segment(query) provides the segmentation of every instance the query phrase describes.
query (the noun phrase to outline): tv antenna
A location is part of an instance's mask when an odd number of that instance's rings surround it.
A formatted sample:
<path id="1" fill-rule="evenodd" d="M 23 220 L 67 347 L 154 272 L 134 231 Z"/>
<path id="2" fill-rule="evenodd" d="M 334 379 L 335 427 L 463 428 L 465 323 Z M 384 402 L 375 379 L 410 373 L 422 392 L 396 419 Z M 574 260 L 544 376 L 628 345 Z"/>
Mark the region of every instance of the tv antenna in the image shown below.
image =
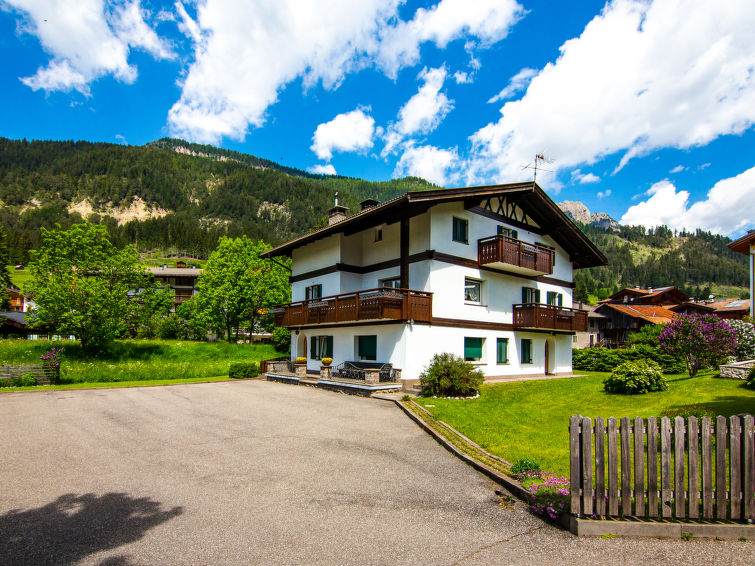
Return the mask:
<path id="1" fill-rule="evenodd" d="M 555 160 L 545 156 L 542 152 L 535 155 L 534 164 L 527 164 L 522 166 L 522 169 L 534 169 L 533 182 L 537 182 L 536 181 L 538 170 L 549 172 L 553 171 L 550 169 L 546 169 L 541 167 L 541 163 L 551 164 Z"/>

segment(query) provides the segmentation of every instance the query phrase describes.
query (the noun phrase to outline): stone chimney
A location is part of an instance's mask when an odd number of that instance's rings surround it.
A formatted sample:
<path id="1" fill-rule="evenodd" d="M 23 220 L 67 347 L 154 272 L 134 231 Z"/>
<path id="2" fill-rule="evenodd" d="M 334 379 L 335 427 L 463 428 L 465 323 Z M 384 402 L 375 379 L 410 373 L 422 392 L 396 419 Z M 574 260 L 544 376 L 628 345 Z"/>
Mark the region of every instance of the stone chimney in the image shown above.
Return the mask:
<path id="1" fill-rule="evenodd" d="M 379 203 L 379 201 L 372 199 L 366 199 L 360 202 L 361 211 L 363 211 L 376 207 Z"/>
<path id="2" fill-rule="evenodd" d="M 332 225 L 346 219 L 346 212 L 348 208 L 338 204 L 338 192 L 335 192 L 334 207 L 328 210 L 328 225 Z"/>

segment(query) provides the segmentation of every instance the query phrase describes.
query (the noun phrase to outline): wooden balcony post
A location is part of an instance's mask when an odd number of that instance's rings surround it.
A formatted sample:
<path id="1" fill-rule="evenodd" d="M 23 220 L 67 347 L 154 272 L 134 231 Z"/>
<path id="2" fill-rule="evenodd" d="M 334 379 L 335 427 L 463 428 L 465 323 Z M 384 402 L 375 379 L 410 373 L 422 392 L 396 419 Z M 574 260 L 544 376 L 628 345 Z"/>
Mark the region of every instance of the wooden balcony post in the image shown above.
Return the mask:
<path id="1" fill-rule="evenodd" d="M 359 292 L 355 292 L 355 320 L 360 320 L 360 297 Z"/>

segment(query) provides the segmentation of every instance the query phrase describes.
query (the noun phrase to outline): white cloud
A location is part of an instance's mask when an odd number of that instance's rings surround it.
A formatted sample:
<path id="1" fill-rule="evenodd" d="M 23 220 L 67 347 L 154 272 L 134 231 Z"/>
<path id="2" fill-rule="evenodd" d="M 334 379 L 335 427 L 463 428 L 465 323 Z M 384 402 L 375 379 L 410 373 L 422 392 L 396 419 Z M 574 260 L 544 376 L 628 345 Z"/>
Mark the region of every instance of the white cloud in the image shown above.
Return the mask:
<path id="1" fill-rule="evenodd" d="M 335 167 L 331 164 L 319 164 L 308 168 L 309 173 L 328 175 L 336 175 L 337 173 Z"/>
<path id="2" fill-rule="evenodd" d="M 454 172 L 459 166 L 459 157 L 455 148 L 451 150 L 437 148 L 433 146 L 414 146 L 409 144 L 399 160 L 394 171 L 394 177 L 398 177 L 408 175 L 421 177 L 441 186 L 445 186 L 450 182 L 455 181 L 457 178 Z"/>
<path id="3" fill-rule="evenodd" d="M 464 71 L 458 71 L 454 73 L 453 77 L 457 84 L 469 84 L 473 82 L 474 78 L 473 73 L 468 73 Z"/>
<path id="4" fill-rule="evenodd" d="M 368 150 L 373 144 L 373 136 L 375 128 L 375 120 L 361 109 L 356 109 L 351 112 L 340 114 L 328 122 L 319 124 L 313 136 L 313 143 L 310 148 L 320 159 L 331 160 L 333 151 L 344 151 L 348 152 Z"/>
<path id="5" fill-rule="evenodd" d="M 385 27 L 381 35 L 381 46 L 378 57 L 379 64 L 389 76 L 394 77 L 400 68 L 416 64 L 419 60 L 419 48 L 422 43 L 430 41 L 442 49 L 451 41 L 466 36 L 470 36 L 478 41 L 467 41 L 468 51 L 478 42 L 485 46 L 492 44 L 505 38 L 511 28 L 526 12 L 515 0 L 476 0 L 472 2 L 465 0 L 441 0 L 438 4 L 428 9 L 421 8 L 417 10 L 412 20 L 407 22 L 399 22 L 394 26 Z"/>
<path id="6" fill-rule="evenodd" d="M 250 127 L 264 124 L 266 109 L 276 102 L 279 92 L 291 81 L 300 78 L 305 89 L 320 83 L 325 89 L 337 88 L 348 73 L 375 66 L 393 78 L 401 68 L 418 62 L 420 44 L 431 42 L 441 48 L 456 38 L 472 38 L 474 43 L 485 47 L 503 38 L 522 13 L 522 8 L 513 0 L 442 0 L 429 9 L 418 9 L 411 20 L 403 21 L 397 16 L 401 0 L 284 0 L 262 4 L 257 0 L 199 0 L 196 4 L 196 16 L 191 18 L 181 4 L 177 4 L 183 32 L 195 42 L 195 58 L 182 84 L 182 95 L 169 112 L 168 123 L 171 134 L 197 141 L 216 142 L 224 136 L 242 140 Z"/>
<path id="7" fill-rule="evenodd" d="M 531 82 L 523 98 L 504 104 L 501 119 L 480 129 L 471 138 L 473 149 L 466 180 L 513 180 L 527 175 L 519 167 L 543 149 L 556 160 L 557 167 L 566 168 L 592 163 L 601 157 L 624 150 L 621 166 L 634 157 L 662 147 L 686 148 L 706 144 L 720 135 L 741 133 L 755 122 L 755 11 L 750 0 L 730 0 L 725 9 L 707 0 L 680 2 L 673 0 L 640 1 L 614 0 L 588 24 L 581 35 L 564 43 L 558 60 L 545 66 Z"/>
<path id="8" fill-rule="evenodd" d="M 129 48 L 137 48 L 146 51 L 156 58 L 163 59 L 175 57 L 173 51 L 165 41 L 161 40 L 144 19 L 149 16 L 142 8 L 138 0 L 126 3 L 110 3 L 106 5 L 100 0 L 6 0 L 0 3 L 0 8 L 17 11 L 25 17 L 21 29 L 37 37 L 45 51 L 53 57 L 46 67 L 40 67 L 33 76 L 22 78 L 22 82 L 33 89 L 68 91 L 74 89 L 88 95 L 90 82 L 106 75 L 112 75 L 119 80 L 130 84 L 136 79 L 137 71 L 128 61 Z"/>
<path id="9" fill-rule="evenodd" d="M 598 198 L 603 199 L 601 198 L 609 197 L 612 193 L 613 192 L 609 189 L 605 191 L 599 191 L 597 194 Z"/>
<path id="10" fill-rule="evenodd" d="M 529 68 L 523 68 L 515 75 L 510 80 L 506 87 L 499 92 L 499 93 L 488 100 L 488 103 L 492 103 L 510 98 L 527 87 L 532 78 L 538 74 L 537 70 Z"/>
<path id="11" fill-rule="evenodd" d="M 388 155 L 405 137 L 413 135 L 429 133 L 437 128 L 440 123 L 453 108 L 453 101 L 448 99 L 445 93 L 440 92 L 447 75 L 446 68 L 423 69 L 418 78 L 425 82 L 418 90 L 401 108 L 398 113 L 398 121 L 388 127 L 384 136 L 386 143 L 382 156 Z"/>
<path id="12" fill-rule="evenodd" d="M 675 174 L 683 171 L 687 169 L 688 168 L 681 165 L 677 165 L 668 172 L 671 174 Z"/>
<path id="13" fill-rule="evenodd" d="M 583 184 L 595 183 L 600 181 L 600 177 L 592 173 L 582 173 L 580 169 L 577 169 L 571 172 L 571 179 L 572 183 L 577 182 Z"/>
<path id="14" fill-rule="evenodd" d="M 755 166 L 736 176 L 718 181 L 708 192 L 706 198 L 689 206 L 689 191 L 677 190 L 673 184 L 666 180 L 654 184 L 648 192 L 650 198 L 629 208 L 619 221 L 624 225 L 642 225 L 648 227 L 666 225 L 673 229 L 682 229 L 693 230 L 698 228 L 724 235 L 736 234 L 746 228 L 752 227 L 755 216 Z"/>

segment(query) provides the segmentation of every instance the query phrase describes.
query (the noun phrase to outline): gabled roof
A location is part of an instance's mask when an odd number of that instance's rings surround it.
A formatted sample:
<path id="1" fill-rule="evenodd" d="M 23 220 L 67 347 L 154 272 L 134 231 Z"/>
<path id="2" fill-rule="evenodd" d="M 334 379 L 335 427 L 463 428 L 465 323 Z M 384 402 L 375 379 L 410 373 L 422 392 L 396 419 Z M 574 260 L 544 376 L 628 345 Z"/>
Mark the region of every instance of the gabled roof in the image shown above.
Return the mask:
<path id="1" fill-rule="evenodd" d="M 667 287 L 656 288 L 651 290 L 638 288 L 625 288 L 598 303 L 612 303 L 615 301 L 620 302 L 624 295 L 633 295 L 632 300 L 639 304 L 653 303 L 653 300 L 664 295 L 668 295 L 669 299 L 668 303 L 679 304 L 687 302 L 690 297 L 683 293 L 673 286 L 665 286 Z"/>
<path id="2" fill-rule="evenodd" d="M 411 217 L 424 213 L 432 206 L 443 203 L 462 201 L 469 208 L 480 205 L 486 199 L 500 195 L 519 205 L 542 229 L 542 233 L 551 237 L 569 254 L 576 268 L 606 265 L 607 259 L 602 253 L 535 182 L 524 182 L 489 186 L 413 191 L 362 211 L 341 221 L 301 236 L 262 253 L 260 257 L 290 256 L 293 250 L 317 240 L 338 233 L 350 235 L 381 224 L 391 224 L 405 217 Z"/>
<path id="3" fill-rule="evenodd" d="M 755 230 L 750 230 L 746 235 L 736 240 L 727 246 L 732 250 L 749 256 L 750 250 L 750 246 L 755 244 Z"/>
<path id="4" fill-rule="evenodd" d="M 706 313 L 713 312 L 715 309 L 708 304 L 697 302 L 687 302 L 667 307 L 671 310 L 675 312 L 681 312 L 687 310 L 695 310 Z"/>
<path id="5" fill-rule="evenodd" d="M 676 313 L 662 306 L 650 305 L 639 305 L 617 304 L 606 303 L 601 308 L 609 308 L 617 311 L 634 318 L 638 318 L 656 324 L 665 324 L 671 322 Z"/>

